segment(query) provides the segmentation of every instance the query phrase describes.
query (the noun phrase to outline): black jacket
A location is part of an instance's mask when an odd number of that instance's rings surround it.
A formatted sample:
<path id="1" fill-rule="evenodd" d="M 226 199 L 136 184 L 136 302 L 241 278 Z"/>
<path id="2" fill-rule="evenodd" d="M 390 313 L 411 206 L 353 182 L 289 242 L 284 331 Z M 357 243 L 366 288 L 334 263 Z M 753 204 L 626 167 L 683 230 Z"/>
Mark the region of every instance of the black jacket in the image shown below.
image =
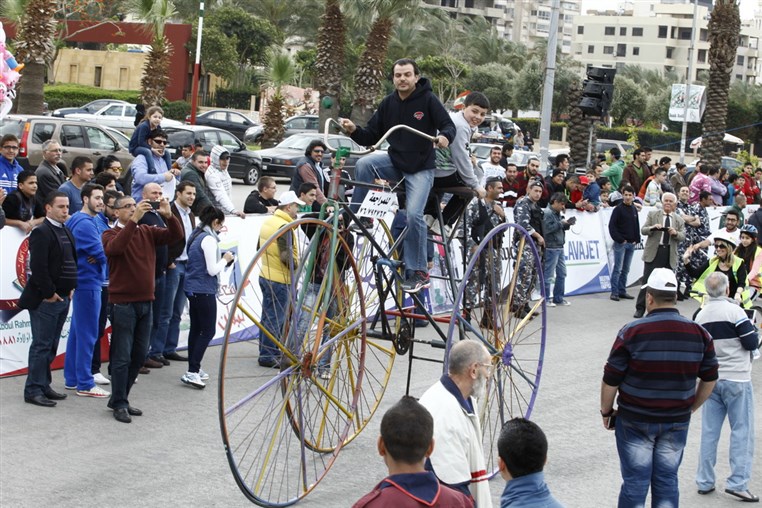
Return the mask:
<path id="1" fill-rule="evenodd" d="M 62 272 L 64 255 L 62 243 L 52 225 L 48 220 L 44 220 L 40 225 L 32 230 L 29 237 L 30 265 L 31 274 L 19 299 L 19 307 L 23 309 L 37 309 L 43 300 L 52 297 L 56 292 L 61 296 L 68 296 L 69 288 L 60 288 L 58 284 Z M 75 241 L 70 231 L 64 225 L 64 230 L 72 245 L 74 260 L 76 264 L 76 254 Z"/>
<path id="2" fill-rule="evenodd" d="M 420 78 L 415 89 L 407 99 L 401 100 L 396 91 L 385 97 L 365 128 L 357 127 L 350 137 L 358 143 L 365 146 L 373 145 L 391 128 L 400 124 L 407 125 L 432 136 L 439 134 L 444 136 L 452 143 L 456 133 L 455 125 L 443 105 L 433 93 L 429 81 L 425 78 Z M 397 131 L 388 138 L 390 145 L 388 152 L 392 162 L 397 169 L 406 173 L 415 173 L 425 169 L 435 169 L 435 158 L 433 145 L 430 141 L 406 131 Z"/>
<path id="3" fill-rule="evenodd" d="M 277 199 L 266 199 L 261 196 L 258 190 L 255 190 L 250 193 L 245 202 L 244 209 L 244 213 L 251 213 L 264 214 L 268 213 L 267 206 L 278 206 L 279 203 Z"/>

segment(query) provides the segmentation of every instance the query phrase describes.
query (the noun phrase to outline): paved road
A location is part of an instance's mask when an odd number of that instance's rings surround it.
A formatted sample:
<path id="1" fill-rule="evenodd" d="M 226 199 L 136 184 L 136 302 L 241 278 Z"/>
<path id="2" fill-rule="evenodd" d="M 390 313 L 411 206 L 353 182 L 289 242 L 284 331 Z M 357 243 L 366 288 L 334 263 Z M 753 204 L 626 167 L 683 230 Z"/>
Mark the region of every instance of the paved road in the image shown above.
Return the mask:
<path id="1" fill-rule="evenodd" d="M 135 418 L 131 425 L 118 424 L 105 409 L 105 401 L 71 396 L 52 410 L 23 403 L 23 378 L 0 379 L 0 507 L 44 506 L 77 507 L 85 505 L 111 507 L 152 506 L 250 506 L 234 483 L 223 451 L 217 419 L 215 385 L 201 392 L 184 386 L 179 381 L 184 366 L 175 364 L 140 377 L 130 401 L 145 411 L 145 416 Z M 571 307 L 549 309 L 546 357 L 540 392 L 533 417 L 546 431 L 550 445 L 546 477 L 553 492 L 567 507 L 615 506 L 620 481 L 613 434 L 602 429 L 598 412 L 599 385 L 603 365 L 617 329 L 630 318 L 634 308 L 627 302 L 611 302 L 605 294 L 571 298 Z M 375 448 L 380 418 L 375 417 L 361 435 L 342 451 L 327 478 L 299 505 L 307 507 L 340 507 L 349 506 L 386 474 Z M 680 475 L 682 505 L 690 507 L 731 507 L 739 504 L 724 494 L 697 496 L 693 482 L 698 453 L 700 416 L 694 419 Z M 418 396 L 439 377 L 439 365 L 420 362 L 415 364 L 411 393 Z M 407 358 L 397 360 L 381 413 L 404 393 Z M 718 478 L 727 476 L 727 428 L 719 450 Z M 752 491 L 762 493 L 762 454 L 757 453 Z M 753 379 L 759 399 L 762 388 L 762 375 L 758 364 Z M 212 365 L 219 358 L 219 348 L 211 348 L 205 365 Z M 497 500 L 504 482 L 493 479 L 490 489 Z M 761 436 L 762 404 L 756 404 L 757 436 Z M 63 390 L 62 372 L 54 372 L 54 388 Z M 692 312 L 694 303 L 680 303 L 682 313 Z"/>

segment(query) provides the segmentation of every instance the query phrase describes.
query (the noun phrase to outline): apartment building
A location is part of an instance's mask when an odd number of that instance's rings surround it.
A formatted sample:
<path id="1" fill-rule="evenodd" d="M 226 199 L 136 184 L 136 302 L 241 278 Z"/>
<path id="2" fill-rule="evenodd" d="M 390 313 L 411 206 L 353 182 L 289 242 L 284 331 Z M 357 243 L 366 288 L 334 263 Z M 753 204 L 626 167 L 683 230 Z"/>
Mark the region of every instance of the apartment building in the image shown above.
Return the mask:
<path id="1" fill-rule="evenodd" d="M 698 4 L 696 35 L 692 33 L 694 5 L 687 3 L 656 4 L 635 4 L 632 10 L 623 9 L 600 12 L 589 12 L 574 19 L 571 55 L 586 66 L 596 66 L 621 68 L 625 65 L 638 65 L 644 68 L 662 71 L 674 71 L 684 80 L 687 76 L 689 65 L 689 50 L 692 39 L 694 44 L 693 59 L 694 81 L 700 72 L 709 70 L 708 16 L 711 10 L 705 5 Z M 758 20 L 743 20 L 732 80 L 755 84 L 760 71 L 759 48 L 762 33 Z"/>

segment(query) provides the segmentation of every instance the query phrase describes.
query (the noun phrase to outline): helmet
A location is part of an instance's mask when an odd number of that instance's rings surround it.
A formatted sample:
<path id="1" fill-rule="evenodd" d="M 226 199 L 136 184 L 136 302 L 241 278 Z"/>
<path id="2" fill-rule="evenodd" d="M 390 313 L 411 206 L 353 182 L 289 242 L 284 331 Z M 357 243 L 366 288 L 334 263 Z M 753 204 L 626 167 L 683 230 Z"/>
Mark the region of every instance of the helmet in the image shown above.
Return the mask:
<path id="1" fill-rule="evenodd" d="M 713 235 L 713 239 L 716 241 L 718 240 L 723 242 L 729 244 L 732 251 L 737 247 L 738 241 L 729 233 L 724 230 L 719 230 Z"/>
<path id="2" fill-rule="evenodd" d="M 754 238 L 758 237 L 758 232 L 757 228 L 753 225 L 749 224 L 746 224 L 740 228 L 740 233 L 745 233 L 750 236 Z"/>

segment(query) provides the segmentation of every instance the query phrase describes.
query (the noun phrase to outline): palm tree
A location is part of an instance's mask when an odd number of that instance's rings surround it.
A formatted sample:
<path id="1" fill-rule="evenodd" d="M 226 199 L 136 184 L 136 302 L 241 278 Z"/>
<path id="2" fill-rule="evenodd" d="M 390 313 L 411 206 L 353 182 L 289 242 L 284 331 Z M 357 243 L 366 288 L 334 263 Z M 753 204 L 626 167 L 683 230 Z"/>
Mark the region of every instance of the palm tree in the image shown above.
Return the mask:
<path id="1" fill-rule="evenodd" d="M 315 77 L 316 87 L 322 98 L 319 114 L 320 130 L 328 118 L 334 118 L 338 117 L 341 88 L 345 59 L 346 32 L 343 14 L 340 9 L 338 0 L 326 0 L 325 11 L 323 15 L 317 38 L 317 53 L 315 67 Z"/>
<path id="2" fill-rule="evenodd" d="M 23 75 L 17 86 L 17 112 L 25 114 L 42 114 L 44 101 L 43 86 L 46 69 L 52 58 L 57 27 L 55 19 L 58 3 L 54 0 L 29 0 L 20 21 L 19 29 L 15 43 L 17 61 L 26 63 Z"/>
<path id="3" fill-rule="evenodd" d="M 354 102 L 350 119 L 357 125 L 365 125 L 373 113 L 380 92 L 386 61 L 388 46 L 395 18 L 401 17 L 419 9 L 419 2 L 415 0 L 355 0 L 351 3 L 353 11 L 376 14 L 365 42 L 365 46 L 355 73 L 354 85 Z"/>
<path id="4" fill-rule="evenodd" d="M 731 74 L 736 60 L 736 52 L 740 30 L 740 16 L 738 4 L 735 0 L 716 0 L 708 25 L 709 39 L 709 62 L 710 66 L 707 90 L 707 106 L 703 124 L 702 147 L 702 159 L 706 160 L 711 166 L 720 167 L 723 152 L 723 140 L 726 127 Z"/>
<path id="5" fill-rule="evenodd" d="M 268 65 L 269 70 L 268 77 L 269 86 L 273 88 L 273 94 L 268 100 L 267 107 L 263 123 L 263 137 L 262 144 L 263 148 L 274 146 L 278 142 L 283 138 L 284 132 L 284 113 L 286 102 L 282 92 L 282 86 L 292 81 L 295 73 L 295 66 L 288 54 L 277 51 L 272 51 L 269 58 Z"/>
<path id="6" fill-rule="evenodd" d="M 147 29 L 152 35 L 151 46 L 144 67 L 144 72 L 141 82 L 141 102 L 146 105 L 159 105 L 165 98 L 165 93 L 169 80 L 168 71 L 173 48 L 164 35 L 164 26 L 176 13 L 175 7 L 172 0 L 132 0 L 130 10 L 139 18 L 147 22 Z"/>
<path id="7" fill-rule="evenodd" d="M 581 166 L 587 162 L 588 147 L 590 132 L 590 128 L 594 121 L 593 117 L 585 116 L 578 106 L 582 96 L 582 87 L 578 80 L 572 82 L 568 90 L 568 95 L 570 106 L 569 110 L 568 133 L 568 140 L 570 148 L 570 157 L 575 166 Z M 595 132 L 593 132 L 592 146 L 595 146 L 596 139 Z"/>

